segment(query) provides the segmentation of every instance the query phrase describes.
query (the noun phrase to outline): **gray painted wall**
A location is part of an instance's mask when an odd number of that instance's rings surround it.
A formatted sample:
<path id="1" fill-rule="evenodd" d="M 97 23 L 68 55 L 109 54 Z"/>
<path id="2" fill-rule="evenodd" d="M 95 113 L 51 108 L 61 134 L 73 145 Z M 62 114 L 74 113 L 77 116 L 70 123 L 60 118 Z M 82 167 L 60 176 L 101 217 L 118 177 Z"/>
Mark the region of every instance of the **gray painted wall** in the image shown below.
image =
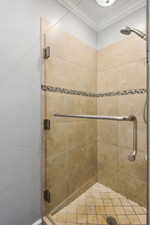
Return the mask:
<path id="1" fill-rule="evenodd" d="M 1 0 L 0 13 L 0 101 L 0 180 L 0 225 L 30 225 L 40 218 L 40 138 L 40 80 L 41 76 L 40 53 L 40 17 L 47 17 L 52 21 L 56 20 L 67 11 L 59 5 L 56 0 Z M 89 28 L 73 16 L 67 16 L 63 21 L 62 25 L 72 33 L 82 40 L 86 41 L 91 46 L 96 47 L 96 33 Z"/>

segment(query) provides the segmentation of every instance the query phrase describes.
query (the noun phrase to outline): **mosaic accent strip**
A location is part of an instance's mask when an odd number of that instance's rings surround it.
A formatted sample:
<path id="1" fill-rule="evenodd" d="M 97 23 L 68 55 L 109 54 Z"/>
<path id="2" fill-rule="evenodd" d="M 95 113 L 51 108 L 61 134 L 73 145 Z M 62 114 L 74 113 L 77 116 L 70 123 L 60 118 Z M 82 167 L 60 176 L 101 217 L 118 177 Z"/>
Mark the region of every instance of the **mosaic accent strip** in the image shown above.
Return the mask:
<path id="1" fill-rule="evenodd" d="M 98 97 L 97 94 L 83 91 L 76 90 L 63 88 L 58 87 L 54 87 L 46 85 L 42 85 L 41 88 L 43 91 L 54 92 L 65 94 L 72 95 L 79 95 L 89 97 Z"/>
<path id="2" fill-rule="evenodd" d="M 147 93 L 147 90 L 145 89 L 132 89 L 130 90 L 124 90 L 115 92 L 101 93 L 97 94 L 97 97 L 106 97 L 115 96 L 130 95 L 143 94 Z"/>
<path id="3" fill-rule="evenodd" d="M 115 92 L 99 93 L 95 93 L 82 91 L 70 89 L 63 88 L 50 86 L 48 85 L 42 85 L 41 88 L 43 91 L 54 92 L 65 94 L 72 95 L 77 95 L 89 97 L 107 97 L 114 96 L 131 95 L 136 95 L 143 94 L 147 93 L 147 90 L 143 88 L 144 89 L 138 89 L 124 90 Z"/>

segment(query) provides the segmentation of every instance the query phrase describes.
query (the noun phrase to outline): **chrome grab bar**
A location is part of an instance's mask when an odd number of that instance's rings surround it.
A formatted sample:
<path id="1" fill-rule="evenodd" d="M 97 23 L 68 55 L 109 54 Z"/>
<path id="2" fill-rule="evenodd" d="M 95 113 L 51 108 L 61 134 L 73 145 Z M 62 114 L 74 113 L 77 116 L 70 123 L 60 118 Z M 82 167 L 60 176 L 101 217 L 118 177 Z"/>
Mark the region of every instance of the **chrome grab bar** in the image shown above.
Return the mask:
<path id="1" fill-rule="evenodd" d="M 137 148 L 137 120 L 136 116 L 132 115 L 126 116 L 104 116 L 88 115 L 79 115 L 63 114 L 54 114 L 55 117 L 60 117 L 71 118 L 88 119 L 106 120 L 125 121 L 133 122 L 133 150 L 128 156 L 129 161 L 135 161 L 138 149 Z"/>

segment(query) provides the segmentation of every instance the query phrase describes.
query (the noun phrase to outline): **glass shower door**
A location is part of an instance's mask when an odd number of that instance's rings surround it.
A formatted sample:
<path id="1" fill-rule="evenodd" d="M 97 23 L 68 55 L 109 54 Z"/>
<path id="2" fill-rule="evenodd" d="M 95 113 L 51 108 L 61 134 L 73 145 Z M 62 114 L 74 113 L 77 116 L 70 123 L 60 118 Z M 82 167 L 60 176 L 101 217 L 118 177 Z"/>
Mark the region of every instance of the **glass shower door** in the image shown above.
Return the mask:
<path id="1" fill-rule="evenodd" d="M 44 132 L 45 169 L 45 196 L 49 198 L 45 202 L 45 215 L 54 214 L 70 202 L 76 198 L 89 187 L 96 182 L 97 168 L 97 121 L 93 121 L 85 119 L 61 118 L 56 118 L 53 114 L 67 114 L 96 115 L 97 104 L 97 100 L 95 96 L 96 82 L 96 50 L 88 46 L 73 36 L 61 30 L 59 26 L 52 27 L 48 26 L 44 35 L 44 48 L 50 47 L 50 57 L 46 57 L 44 61 L 44 84 L 42 88 L 45 101 L 44 106 L 44 119 L 50 120 L 50 126 Z"/>
<path id="2" fill-rule="evenodd" d="M 43 37 L 44 49 L 44 56 L 43 69 L 44 79 L 42 84 L 43 102 L 43 119 L 45 122 L 45 128 L 43 137 L 44 165 L 44 210 L 44 215 L 50 219 L 53 218 L 58 225 L 62 223 L 71 224 L 90 224 L 108 224 L 115 221 L 119 224 L 142 224 L 146 225 L 147 191 L 147 125 L 144 121 L 144 107 L 147 97 L 146 82 L 146 42 L 137 36 L 129 36 L 129 37 L 111 44 L 102 49 L 94 49 L 80 40 L 74 35 L 63 30 L 63 25 L 59 24 L 52 26 L 47 21 Z M 137 120 L 137 146 L 138 153 L 134 161 L 129 161 L 129 155 L 133 150 L 133 122 L 129 121 L 95 120 L 91 119 L 66 117 L 56 117 L 55 114 L 81 115 L 92 115 L 114 117 L 125 117 L 134 116 Z"/>
<path id="3" fill-rule="evenodd" d="M 118 97 L 118 114 L 132 114 L 136 116 L 137 120 L 137 124 L 138 132 L 137 136 L 138 144 L 137 142 L 138 153 L 136 159 L 133 163 L 129 162 L 127 156 L 128 152 L 132 151 L 133 148 L 132 133 L 131 127 L 127 124 L 122 125 L 124 126 L 119 125 L 118 130 L 118 154 L 119 158 L 118 169 L 118 184 L 120 192 L 127 196 L 131 200 L 146 208 L 147 206 L 147 124 L 144 120 L 144 111 L 145 103 L 147 99 L 147 93 L 146 89 L 147 85 L 146 56 L 146 42 L 138 37 L 131 37 L 123 42 L 128 46 L 124 52 L 124 65 L 121 70 L 125 75 L 122 79 L 120 86 L 122 88 L 130 89 L 132 93 L 127 95 Z M 119 46 L 121 50 L 122 46 Z"/>
<path id="4" fill-rule="evenodd" d="M 126 116 L 133 115 L 137 118 L 137 147 L 138 153 L 135 161 L 132 162 L 128 160 L 129 153 L 133 151 L 133 136 L 132 123 L 126 122 L 113 122 L 103 121 L 98 124 L 98 149 L 99 153 L 98 158 L 98 181 L 108 186 L 121 195 L 119 196 L 117 201 L 118 207 L 123 207 L 118 215 L 122 219 L 122 215 L 126 214 L 126 224 L 134 223 L 138 224 L 141 223 L 146 224 L 146 216 L 145 214 L 147 206 L 147 125 L 144 121 L 144 108 L 147 97 L 146 85 L 147 81 L 146 66 L 146 42 L 138 37 L 132 36 L 127 39 L 120 41 L 109 46 L 104 49 L 99 51 L 98 56 L 98 62 L 100 62 L 99 72 L 101 81 L 98 85 L 98 88 L 108 95 L 99 100 L 100 107 L 98 109 L 98 114 Z M 140 208 L 141 205 L 145 208 Z M 106 62 L 112 62 L 109 64 Z"/>

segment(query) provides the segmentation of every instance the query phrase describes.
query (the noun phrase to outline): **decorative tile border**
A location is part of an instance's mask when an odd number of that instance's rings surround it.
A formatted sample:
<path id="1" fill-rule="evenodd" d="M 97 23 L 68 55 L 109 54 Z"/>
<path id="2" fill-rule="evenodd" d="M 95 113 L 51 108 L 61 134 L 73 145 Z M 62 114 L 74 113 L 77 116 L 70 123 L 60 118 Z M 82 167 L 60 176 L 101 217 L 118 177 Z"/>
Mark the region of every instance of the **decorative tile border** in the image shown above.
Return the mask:
<path id="1" fill-rule="evenodd" d="M 145 89 L 136 89 L 126 90 L 103 93 L 95 93 L 82 91 L 70 89 L 63 88 L 50 86 L 48 85 L 42 85 L 41 88 L 43 91 L 54 92 L 65 94 L 72 95 L 77 95 L 89 97 L 107 97 L 114 96 L 131 95 L 136 95 L 143 94 L 147 93 L 147 90 Z"/>
<path id="2" fill-rule="evenodd" d="M 147 91 L 146 89 L 132 89 L 130 90 L 124 90 L 115 92 L 114 90 L 114 92 L 102 93 L 97 94 L 97 97 L 106 97 L 115 96 L 130 95 L 144 94 L 148 92 Z"/>
<path id="3" fill-rule="evenodd" d="M 98 97 L 97 94 L 83 91 L 76 90 L 63 88 L 50 86 L 46 85 L 42 85 L 41 88 L 43 91 L 54 92 L 65 94 L 72 95 L 79 95 L 89 97 Z"/>

